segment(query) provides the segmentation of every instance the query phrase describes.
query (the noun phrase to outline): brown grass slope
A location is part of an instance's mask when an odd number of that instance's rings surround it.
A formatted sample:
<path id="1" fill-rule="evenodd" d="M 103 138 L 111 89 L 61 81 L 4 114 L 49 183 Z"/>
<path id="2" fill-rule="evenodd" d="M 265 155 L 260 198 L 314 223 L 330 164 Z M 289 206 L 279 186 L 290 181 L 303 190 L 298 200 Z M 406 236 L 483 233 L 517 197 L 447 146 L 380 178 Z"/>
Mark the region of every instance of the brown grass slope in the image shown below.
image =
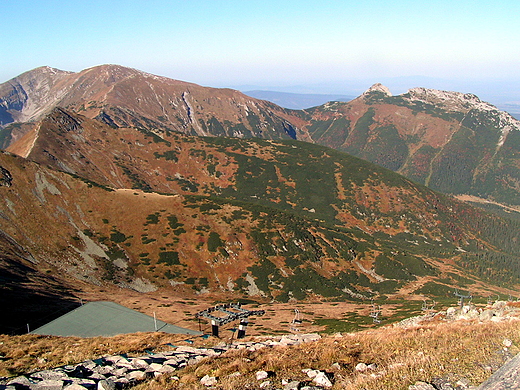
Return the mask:
<path id="1" fill-rule="evenodd" d="M 518 331 L 518 321 L 480 323 L 461 321 L 452 323 L 435 323 L 409 328 L 389 327 L 354 333 L 325 337 L 316 342 L 295 346 L 268 348 L 252 351 L 246 349 L 232 350 L 219 357 L 206 359 L 192 366 L 138 385 L 135 389 L 203 389 L 200 379 L 206 375 L 218 377 L 217 389 L 259 388 L 261 382 L 256 380 L 255 375 L 258 370 L 272 371 L 277 375 L 270 378 L 272 386 L 282 387 L 282 380 L 289 381 L 296 380 L 306 384 L 312 384 L 302 369 L 313 369 L 327 371 L 334 381 L 333 389 L 365 389 L 370 390 L 405 389 L 418 381 L 433 383 L 439 386 L 456 386 L 457 382 L 478 385 L 484 381 L 508 359 L 519 351 L 520 335 Z M 146 350 L 158 351 L 169 349 L 167 343 L 183 344 L 181 340 L 172 335 L 158 334 L 136 334 L 105 338 L 86 339 L 47 337 L 29 335 L 12 337 L 0 336 L 0 353 L 4 357 L 0 363 L 0 376 L 11 376 L 119 353 L 127 353 L 131 356 L 143 356 Z M 354 368 L 360 363 L 373 364 L 372 368 L 366 371 L 359 371 Z M 202 342 L 200 338 L 195 345 L 213 345 L 217 340 L 209 340 Z M 511 344 L 508 348 L 503 344 L 507 339 Z"/>
<path id="2" fill-rule="evenodd" d="M 470 94 L 415 88 L 404 94 L 393 96 L 379 87 L 373 87 L 359 97 L 347 103 L 333 102 L 306 111 L 308 123 L 302 129 L 308 131 L 314 142 L 338 149 L 396 171 L 413 180 L 445 193 L 468 194 L 518 206 L 519 160 L 518 140 L 520 136 L 520 123 L 510 115 Z"/>
<path id="3" fill-rule="evenodd" d="M 115 65 L 101 65 L 75 73 L 61 71 L 47 67 L 37 68 L 0 85 L 0 100 L 2 104 L 0 115 L 0 125 L 4 126 L 14 122 L 36 121 L 57 107 L 65 107 L 91 118 L 97 118 L 111 126 L 124 127 L 132 126 L 147 129 L 173 130 L 189 134 L 273 138 L 296 138 L 297 127 L 286 119 L 293 117 L 289 111 L 268 102 L 251 98 L 235 90 L 209 88 L 190 83 L 153 75 L 133 69 Z"/>
<path id="4" fill-rule="evenodd" d="M 77 281 L 98 285 L 116 285 L 144 292 L 160 287 L 179 292 L 224 292 L 284 300 L 320 296 L 350 299 L 397 292 L 401 289 L 419 294 L 423 286 L 428 285 L 427 293 L 444 294 L 461 281 L 457 267 L 462 251 L 496 251 L 502 243 L 482 233 L 479 224 L 504 224 L 501 220 L 444 197 L 388 171 L 333 150 L 305 143 L 192 137 L 170 132 L 156 134 L 131 128 L 114 128 L 62 109 L 55 109 L 37 125 L 36 130 L 10 148 L 41 164 L 3 153 L 0 165 L 11 173 L 14 185 L 4 188 L 4 216 L 0 228 L 39 261 L 37 268 L 70 283 Z M 516 275 L 500 267 L 492 268 L 495 283 L 500 283 L 496 275 Z M 476 277 L 465 281 L 486 292 Z"/>

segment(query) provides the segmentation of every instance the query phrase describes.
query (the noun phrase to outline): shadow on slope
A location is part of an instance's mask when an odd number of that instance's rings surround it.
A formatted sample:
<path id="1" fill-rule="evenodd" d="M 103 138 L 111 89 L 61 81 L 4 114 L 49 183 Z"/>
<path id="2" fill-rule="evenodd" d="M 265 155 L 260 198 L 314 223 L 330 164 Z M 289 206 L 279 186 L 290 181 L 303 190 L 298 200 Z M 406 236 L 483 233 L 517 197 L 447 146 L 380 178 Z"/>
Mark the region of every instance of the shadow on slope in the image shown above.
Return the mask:
<path id="1" fill-rule="evenodd" d="M 0 233 L 0 304 L 3 312 L 9 315 L 2 315 L 0 321 L 0 334 L 26 334 L 28 325 L 31 330 L 45 324 L 78 306 L 80 303 L 70 288 L 64 286 L 53 276 L 40 273 L 29 266 L 27 262 L 21 254 L 21 248 Z"/>

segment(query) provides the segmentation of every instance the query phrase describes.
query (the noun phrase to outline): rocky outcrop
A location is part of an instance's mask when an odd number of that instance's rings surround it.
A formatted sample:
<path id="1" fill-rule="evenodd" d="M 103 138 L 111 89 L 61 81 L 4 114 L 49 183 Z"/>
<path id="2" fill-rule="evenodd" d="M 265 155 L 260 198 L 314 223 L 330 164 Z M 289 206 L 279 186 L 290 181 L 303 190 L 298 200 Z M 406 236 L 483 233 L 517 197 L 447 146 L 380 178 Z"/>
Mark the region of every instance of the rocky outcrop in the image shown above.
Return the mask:
<path id="1" fill-rule="evenodd" d="M 367 90 L 362 94 L 362 97 L 366 97 L 374 93 L 374 92 L 379 93 L 383 93 L 383 94 L 388 96 L 392 96 L 392 95 L 389 89 L 385 86 L 380 83 L 377 83 L 373 85 Z"/>
<path id="2" fill-rule="evenodd" d="M 516 355 L 513 359 L 510 360 L 483 383 L 478 387 L 478 390 L 503 390 L 520 389 L 520 384 L 518 380 L 520 376 L 520 355 Z"/>
<path id="3" fill-rule="evenodd" d="M 190 346 L 178 346 L 170 351 L 155 353 L 150 352 L 146 355 L 137 357 L 130 357 L 125 354 L 108 356 L 97 359 L 86 361 L 76 365 L 69 365 L 50 370 L 46 370 L 12 378 L 6 378 L 0 379 L 0 390 L 15 390 L 19 389 L 40 390 L 83 390 L 88 389 L 109 390 L 120 389 L 147 379 L 173 373 L 177 370 L 200 361 L 205 358 L 217 356 L 229 350 L 236 349 L 247 349 L 253 351 L 262 348 L 269 348 L 280 346 L 296 345 L 319 340 L 320 336 L 316 334 L 302 334 L 266 338 L 260 341 L 240 342 L 236 341 L 231 344 L 222 343 L 214 347 L 202 348 L 197 348 Z M 314 387 L 315 389 L 328 388 L 324 373 L 317 372 L 315 383 L 319 382 L 326 387 Z M 204 385 L 212 386 L 218 382 L 218 378 L 208 376 L 201 379 Z"/>
<path id="4" fill-rule="evenodd" d="M 12 176 L 10 172 L 6 169 L 0 166 L 0 186 L 10 187 L 12 184 Z"/>
<path id="5" fill-rule="evenodd" d="M 496 301 L 495 303 L 491 304 L 484 308 L 478 308 L 471 304 L 460 307 L 450 307 L 444 311 L 434 312 L 420 316 L 411 317 L 394 324 L 394 326 L 405 327 L 415 326 L 434 320 L 452 321 L 465 320 L 477 320 L 482 322 L 489 321 L 497 322 L 506 320 L 517 319 L 519 318 L 520 308 L 513 305 L 505 301 Z"/>

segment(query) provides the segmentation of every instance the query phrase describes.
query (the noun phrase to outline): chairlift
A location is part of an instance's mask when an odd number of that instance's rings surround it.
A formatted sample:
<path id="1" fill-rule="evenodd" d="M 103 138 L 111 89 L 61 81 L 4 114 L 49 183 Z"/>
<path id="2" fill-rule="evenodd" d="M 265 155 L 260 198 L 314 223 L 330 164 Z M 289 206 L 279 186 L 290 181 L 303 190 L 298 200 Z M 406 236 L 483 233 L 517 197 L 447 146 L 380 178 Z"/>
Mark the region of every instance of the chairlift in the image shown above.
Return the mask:
<path id="1" fill-rule="evenodd" d="M 422 311 L 429 312 L 433 311 L 434 308 L 437 302 L 436 301 L 432 299 L 430 303 L 427 298 L 424 298 L 423 300 Z"/>
<path id="2" fill-rule="evenodd" d="M 381 321 L 379 318 L 382 312 L 381 306 L 380 305 L 376 305 L 372 299 L 372 306 L 371 310 L 369 314 L 370 317 L 373 318 L 373 323 L 380 323 Z"/>
<path id="3" fill-rule="evenodd" d="M 469 299 L 469 302 L 466 303 L 470 304 L 472 300 L 472 298 L 473 298 L 471 294 L 468 293 L 468 295 L 464 295 L 460 293 L 459 292 L 457 288 L 454 293 L 455 296 L 459 298 L 459 302 L 458 300 L 461 309 L 463 308 L 465 299 Z"/>
<path id="4" fill-rule="evenodd" d="M 291 323 L 290 329 L 295 332 L 298 332 L 299 330 L 298 325 L 299 327 L 302 323 L 302 321 L 300 317 L 300 313 L 298 309 L 294 309 L 295 315 Z"/>

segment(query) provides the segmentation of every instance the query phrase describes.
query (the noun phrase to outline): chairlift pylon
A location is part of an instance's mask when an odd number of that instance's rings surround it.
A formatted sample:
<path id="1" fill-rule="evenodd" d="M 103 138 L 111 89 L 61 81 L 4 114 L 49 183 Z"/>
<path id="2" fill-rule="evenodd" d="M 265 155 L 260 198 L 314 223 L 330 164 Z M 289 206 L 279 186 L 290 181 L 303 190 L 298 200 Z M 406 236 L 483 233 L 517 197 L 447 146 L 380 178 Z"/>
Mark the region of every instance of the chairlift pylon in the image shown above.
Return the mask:
<path id="1" fill-rule="evenodd" d="M 292 321 L 291 320 L 291 325 L 290 327 L 292 331 L 297 332 L 301 329 L 298 328 L 298 326 L 302 324 L 302 321 L 300 317 L 300 313 L 298 309 L 296 309 L 298 308 L 294 309 L 295 315 Z"/>
<path id="2" fill-rule="evenodd" d="M 369 314 L 370 317 L 373 318 L 373 323 L 380 323 L 381 321 L 379 318 L 382 312 L 381 306 L 374 303 L 372 298 L 372 307 Z"/>

